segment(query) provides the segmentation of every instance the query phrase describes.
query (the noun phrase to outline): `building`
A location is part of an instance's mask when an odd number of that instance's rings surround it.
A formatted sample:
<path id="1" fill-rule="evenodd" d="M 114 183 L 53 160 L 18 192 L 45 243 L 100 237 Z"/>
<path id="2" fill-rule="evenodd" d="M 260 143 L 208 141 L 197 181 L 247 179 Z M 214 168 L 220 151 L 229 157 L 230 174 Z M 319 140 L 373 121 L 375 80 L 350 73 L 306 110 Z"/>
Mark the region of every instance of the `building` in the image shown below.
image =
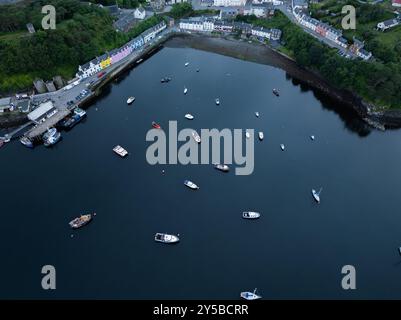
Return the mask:
<path id="1" fill-rule="evenodd" d="M 274 14 L 274 10 L 270 5 L 266 4 L 253 4 L 248 7 L 244 8 L 243 13 L 245 15 L 254 15 L 259 18 Z"/>
<path id="2" fill-rule="evenodd" d="M 142 33 L 141 36 L 143 37 L 144 43 L 145 44 L 156 37 L 157 34 L 166 28 L 166 24 L 163 20 L 162 22 L 151 28 Z"/>
<path id="3" fill-rule="evenodd" d="M 26 23 L 26 26 L 29 32 L 30 33 L 32 34 L 36 32 L 34 27 L 32 23 L 28 23 L 27 25 Z"/>
<path id="4" fill-rule="evenodd" d="M 9 98 L 1 98 L 0 101 L 0 113 L 1 113 L 5 112 L 10 111 L 11 107 L 11 98 L 7 97 Z"/>
<path id="5" fill-rule="evenodd" d="M 239 11 L 238 9 L 232 8 L 221 8 L 219 14 L 219 19 L 222 20 L 229 20 L 233 19 L 238 15 Z"/>
<path id="6" fill-rule="evenodd" d="M 173 27 L 175 23 L 175 21 L 172 17 L 166 16 L 163 18 L 166 20 L 168 27 Z"/>
<path id="7" fill-rule="evenodd" d="M 28 119 L 32 121 L 37 124 L 39 124 L 43 122 L 48 118 L 49 118 L 59 111 L 54 107 L 52 102 L 51 101 L 47 101 L 47 102 L 41 104 L 34 110 L 28 114 Z"/>
<path id="8" fill-rule="evenodd" d="M 33 83 L 36 90 L 39 94 L 47 92 L 46 86 L 43 80 L 41 79 L 36 79 L 38 80 L 34 80 Z"/>
<path id="9" fill-rule="evenodd" d="M 383 31 L 387 30 L 388 29 L 392 28 L 400 24 L 400 20 L 398 19 L 390 19 L 385 21 L 384 21 L 377 24 L 377 29 Z"/>
<path id="10" fill-rule="evenodd" d="M 306 9 L 308 8 L 308 4 L 307 0 L 293 0 L 293 6 L 294 10 L 296 8 Z"/>
<path id="11" fill-rule="evenodd" d="M 392 6 L 397 7 L 401 7 L 401 0 L 392 0 Z"/>
<path id="12" fill-rule="evenodd" d="M 120 9 L 117 4 L 115 5 L 108 6 L 104 6 L 100 4 L 99 6 L 104 8 L 105 9 L 113 16 L 118 16 L 120 13 Z"/>
<path id="13" fill-rule="evenodd" d="M 204 31 L 204 25 L 202 20 L 198 19 L 182 19 L 179 24 L 179 28 L 183 30 L 196 31 Z"/>
<path id="14" fill-rule="evenodd" d="M 224 21 L 215 21 L 214 26 L 214 31 L 221 32 L 232 32 L 233 30 L 233 23 Z"/>
<path id="15" fill-rule="evenodd" d="M 357 56 L 363 59 L 364 60 L 368 60 L 372 57 L 372 53 L 367 51 L 364 49 L 359 49 L 357 53 Z"/>
<path id="16" fill-rule="evenodd" d="M 243 6 L 246 4 L 246 0 L 214 0 L 214 6 L 232 7 L 239 6 Z"/>
<path id="17" fill-rule="evenodd" d="M 47 89 L 49 92 L 53 92 L 57 90 L 53 82 L 54 81 L 47 81 L 45 84 Z"/>
<path id="18" fill-rule="evenodd" d="M 252 25 L 247 23 L 241 22 L 234 22 L 233 25 L 233 30 L 236 31 L 240 31 L 244 34 L 251 34 L 252 32 Z"/>
<path id="19" fill-rule="evenodd" d="M 145 18 L 146 14 L 146 12 L 144 8 L 142 7 L 138 7 L 134 12 L 134 17 L 137 19 L 143 20 Z"/>
<path id="20" fill-rule="evenodd" d="M 27 113 L 30 111 L 30 99 L 28 98 L 24 98 L 26 99 L 18 99 L 16 102 L 16 106 L 20 112 Z"/>
<path id="21" fill-rule="evenodd" d="M 269 29 L 261 27 L 252 27 L 251 34 L 259 38 L 272 40 L 276 41 L 280 40 L 282 34 L 281 30 L 277 29 Z"/>

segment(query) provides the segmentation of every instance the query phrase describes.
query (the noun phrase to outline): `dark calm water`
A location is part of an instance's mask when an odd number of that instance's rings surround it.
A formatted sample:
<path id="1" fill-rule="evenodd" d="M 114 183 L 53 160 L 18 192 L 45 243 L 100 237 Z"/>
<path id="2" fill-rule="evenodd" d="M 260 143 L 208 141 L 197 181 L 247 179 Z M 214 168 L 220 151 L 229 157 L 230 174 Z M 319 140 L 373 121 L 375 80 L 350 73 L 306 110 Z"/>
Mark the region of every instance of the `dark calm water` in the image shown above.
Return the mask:
<path id="1" fill-rule="evenodd" d="M 172 299 L 185 298 L 238 299 L 240 291 L 258 288 L 264 298 L 401 298 L 401 258 L 396 251 L 401 242 L 401 131 L 371 132 L 352 113 L 301 86 L 279 69 L 191 49 L 165 48 L 112 85 L 88 110 L 88 119 L 68 132 L 63 132 L 63 141 L 50 150 L 41 146 L 31 151 L 15 141 L 0 150 L 1 177 L 0 270 L 0 298 L 151 298 Z M 154 120 L 166 128 L 169 120 L 179 120 L 178 128 L 253 128 L 266 134 L 263 142 L 255 141 L 255 172 L 249 176 L 235 176 L 233 171 L 223 174 L 206 165 L 176 165 L 152 166 L 147 164 L 145 154 L 148 144 L 144 138 Z M 345 292 L 341 287 L 341 267 L 348 264 L 355 266 L 357 273 L 357 290 Z M 57 288 L 54 292 L 41 290 L 41 266 L 54 265 L 57 272 Z M 67 222 L 81 213 L 94 211 L 98 214 L 90 225 L 76 232 L 70 230 Z M 181 242 L 173 247 L 153 242 L 154 232 L 180 233 Z M 258 221 L 245 221 L 240 217 L 243 210 L 261 211 L 263 217 Z M 127 159 L 118 158 L 110 149 L 119 143 L 131 151 Z M 310 189 L 323 186 L 320 206 L 313 202 Z M 189 178 L 201 187 L 196 193 L 185 188 L 182 180 Z M 135 95 L 137 100 L 131 107 L 124 102 L 129 95 Z M 166 75 L 174 77 L 172 82 L 162 85 L 159 80 Z M 186 112 L 195 115 L 193 123 L 184 119 Z M 278 99 L 271 92 L 276 86 L 282 93 Z M 221 97 L 221 107 L 214 105 L 214 97 Z M 280 150 L 280 142 L 286 145 L 285 153 Z M 184 86 L 188 87 L 189 95 L 183 96 Z M 312 133 L 317 139 L 313 142 L 308 138 Z M 260 111 L 260 118 L 255 118 L 254 111 Z"/>

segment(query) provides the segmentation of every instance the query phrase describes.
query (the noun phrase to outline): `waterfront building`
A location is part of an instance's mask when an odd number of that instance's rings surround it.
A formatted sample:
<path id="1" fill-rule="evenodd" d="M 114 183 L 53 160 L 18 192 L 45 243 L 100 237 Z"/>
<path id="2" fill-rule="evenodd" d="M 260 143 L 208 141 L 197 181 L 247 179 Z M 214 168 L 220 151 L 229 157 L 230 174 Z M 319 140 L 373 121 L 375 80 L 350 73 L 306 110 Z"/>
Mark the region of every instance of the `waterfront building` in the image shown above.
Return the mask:
<path id="1" fill-rule="evenodd" d="M 367 51 L 364 49 L 359 49 L 357 53 L 357 56 L 363 59 L 364 60 L 368 60 L 372 57 L 372 53 Z"/>
<path id="2" fill-rule="evenodd" d="M 136 9 L 134 12 L 134 16 L 136 19 L 140 19 L 141 20 L 145 18 L 146 14 L 146 11 L 145 10 L 142 6 L 137 8 Z"/>
<path id="3" fill-rule="evenodd" d="M 47 102 L 41 104 L 34 110 L 27 115 L 28 119 L 32 121 L 36 124 L 39 124 L 43 122 L 47 119 L 51 117 L 58 112 L 57 107 L 56 109 L 51 101 L 47 101 Z"/>
<path id="4" fill-rule="evenodd" d="M 101 69 L 104 69 L 111 65 L 111 59 L 109 55 L 107 54 L 106 53 L 106 57 L 105 57 L 100 61 L 100 65 Z"/>
<path id="5" fill-rule="evenodd" d="M 56 88 L 53 82 L 54 81 L 48 81 L 45 83 L 47 90 L 47 91 L 52 92 L 56 91 Z"/>
<path id="6" fill-rule="evenodd" d="M 39 94 L 44 93 L 47 91 L 46 86 L 43 80 L 41 79 L 37 79 L 33 81 L 34 86 L 36 90 Z"/>
<path id="7" fill-rule="evenodd" d="M 144 43 L 146 43 L 155 38 L 157 34 L 166 28 L 166 24 L 163 20 L 162 22 L 151 28 L 142 33 L 141 36 L 143 37 Z"/>
<path id="8" fill-rule="evenodd" d="M 387 30 L 388 29 L 392 28 L 400 24 L 400 20 L 398 19 L 390 19 L 385 21 L 384 21 L 377 24 L 377 29 L 383 31 Z"/>
<path id="9" fill-rule="evenodd" d="M 266 39 L 278 41 L 281 37 L 281 30 L 277 29 L 271 29 L 260 27 L 252 27 L 251 34 L 256 37 Z"/>
<path id="10" fill-rule="evenodd" d="M 9 97 L 5 98 L 1 98 L 0 101 L 0 113 L 1 113 L 5 112 L 10 111 L 11 105 L 11 98 Z"/>
<path id="11" fill-rule="evenodd" d="M 214 6 L 232 7 L 239 6 L 243 6 L 246 4 L 246 0 L 214 0 Z"/>
<path id="12" fill-rule="evenodd" d="M 392 6 L 399 7 L 401 7 L 401 0 L 392 0 Z"/>
<path id="13" fill-rule="evenodd" d="M 223 32 L 232 32 L 233 30 L 233 23 L 228 22 L 224 21 L 215 21 L 214 26 L 214 31 Z"/>
<path id="14" fill-rule="evenodd" d="M 212 19 L 205 19 L 203 22 L 203 30 L 206 31 L 210 32 L 214 30 L 214 20 Z"/>
<path id="15" fill-rule="evenodd" d="M 240 31 L 244 34 L 251 34 L 252 32 L 252 25 L 247 23 L 241 22 L 234 22 L 233 25 L 233 29 L 239 31 Z"/>
<path id="16" fill-rule="evenodd" d="M 179 24 L 179 28 L 183 30 L 196 31 L 204 31 L 204 23 L 202 20 L 198 19 L 182 19 Z M 214 27 L 214 22 L 213 25 Z"/>

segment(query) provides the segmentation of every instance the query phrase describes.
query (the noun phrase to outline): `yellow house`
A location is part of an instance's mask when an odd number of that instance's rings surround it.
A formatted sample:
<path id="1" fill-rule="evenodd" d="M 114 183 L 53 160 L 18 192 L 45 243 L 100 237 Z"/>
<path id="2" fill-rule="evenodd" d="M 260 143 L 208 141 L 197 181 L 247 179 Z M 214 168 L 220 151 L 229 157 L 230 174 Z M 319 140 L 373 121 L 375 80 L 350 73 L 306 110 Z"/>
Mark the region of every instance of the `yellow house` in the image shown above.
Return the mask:
<path id="1" fill-rule="evenodd" d="M 100 67 L 103 69 L 109 66 L 110 66 L 111 62 L 111 58 L 109 57 L 106 59 L 101 61 L 100 63 Z"/>

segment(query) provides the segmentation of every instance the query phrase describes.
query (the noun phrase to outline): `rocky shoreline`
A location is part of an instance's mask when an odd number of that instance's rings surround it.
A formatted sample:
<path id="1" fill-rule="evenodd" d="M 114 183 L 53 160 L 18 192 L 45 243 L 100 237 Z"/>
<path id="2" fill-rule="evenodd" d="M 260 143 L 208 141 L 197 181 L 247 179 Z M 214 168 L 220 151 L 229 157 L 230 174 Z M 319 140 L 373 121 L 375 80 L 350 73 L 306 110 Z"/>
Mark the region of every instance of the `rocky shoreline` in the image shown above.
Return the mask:
<path id="1" fill-rule="evenodd" d="M 383 130 L 386 128 L 401 128 L 401 110 L 389 110 L 377 112 L 375 107 L 349 91 L 337 89 L 331 85 L 324 79 L 317 74 L 298 65 L 294 60 L 270 47 L 260 43 L 255 42 L 249 43 L 243 40 L 238 40 L 230 38 L 215 37 L 198 34 L 186 34 L 176 36 L 167 41 L 164 45 L 167 47 L 190 47 L 196 49 L 212 52 L 245 60 L 274 66 L 284 70 L 299 82 L 305 84 L 318 91 L 340 102 L 355 111 L 359 116 L 362 119 L 371 126 L 377 129 Z"/>

